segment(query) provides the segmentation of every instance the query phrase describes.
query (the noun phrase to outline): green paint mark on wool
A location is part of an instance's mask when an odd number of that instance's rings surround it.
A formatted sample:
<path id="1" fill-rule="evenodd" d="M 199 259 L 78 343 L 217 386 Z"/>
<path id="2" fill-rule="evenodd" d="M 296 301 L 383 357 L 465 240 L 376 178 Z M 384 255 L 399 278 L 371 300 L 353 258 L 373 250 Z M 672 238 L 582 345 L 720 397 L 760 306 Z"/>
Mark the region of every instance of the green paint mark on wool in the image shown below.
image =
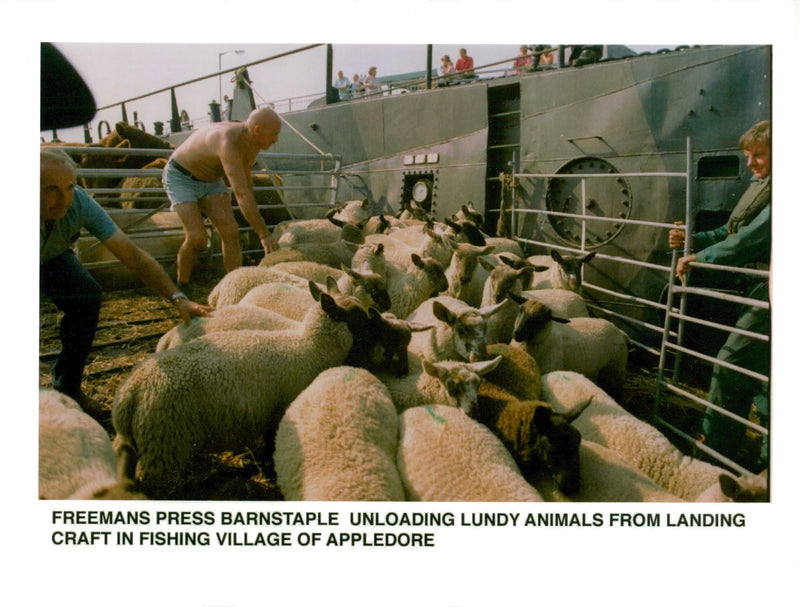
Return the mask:
<path id="1" fill-rule="evenodd" d="M 343 379 L 344 382 L 348 382 L 352 380 L 357 375 L 358 371 L 359 370 L 355 368 L 351 368 L 346 374 Z"/>
<path id="2" fill-rule="evenodd" d="M 428 405 L 424 407 L 425 409 L 429 414 L 432 418 L 440 423 L 444 423 L 446 422 L 445 418 L 441 417 L 440 415 L 436 414 L 432 407 L 433 406 Z"/>

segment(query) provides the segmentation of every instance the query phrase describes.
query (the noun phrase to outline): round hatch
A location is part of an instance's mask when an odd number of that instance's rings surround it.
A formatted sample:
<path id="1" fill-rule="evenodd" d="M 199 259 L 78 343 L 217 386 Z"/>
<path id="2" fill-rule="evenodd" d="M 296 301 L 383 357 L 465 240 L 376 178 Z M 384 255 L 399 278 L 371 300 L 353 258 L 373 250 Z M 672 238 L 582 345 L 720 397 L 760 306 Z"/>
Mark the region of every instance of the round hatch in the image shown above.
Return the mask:
<path id="1" fill-rule="evenodd" d="M 618 173 L 617 169 L 609 162 L 601 158 L 593 157 L 582 157 L 571 160 L 559 169 L 556 173 L 568 175 L 587 175 L 585 181 L 586 219 L 586 248 L 595 248 L 607 243 L 617 236 L 624 227 L 624 223 L 607 220 L 628 219 L 631 213 L 632 203 L 630 186 L 622 176 L 608 177 L 606 175 Z M 557 178 L 550 178 L 547 186 L 546 201 L 547 209 L 554 212 L 581 215 L 583 203 L 582 185 L 584 181 L 578 178 Z M 571 217 L 556 215 L 548 215 L 549 221 L 559 237 L 567 244 L 580 247 L 582 239 L 583 220 L 579 217 Z M 588 175 L 604 175 L 596 177 L 588 177 Z"/>

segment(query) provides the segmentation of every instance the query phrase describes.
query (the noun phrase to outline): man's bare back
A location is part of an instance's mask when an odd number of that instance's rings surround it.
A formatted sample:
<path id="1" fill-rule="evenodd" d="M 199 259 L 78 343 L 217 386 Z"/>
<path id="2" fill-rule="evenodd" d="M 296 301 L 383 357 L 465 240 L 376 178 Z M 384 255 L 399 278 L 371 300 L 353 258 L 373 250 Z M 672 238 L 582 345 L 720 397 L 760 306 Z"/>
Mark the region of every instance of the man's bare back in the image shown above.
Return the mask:
<path id="1" fill-rule="evenodd" d="M 244 166 L 252 166 L 259 149 L 253 149 L 252 143 L 248 141 L 248 131 L 242 123 L 232 122 L 222 122 L 213 124 L 200 130 L 196 131 L 179 146 L 172 155 L 173 159 L 188 170 L 198 179 L 204 181 L 215 181 L 223 177 L 225 173 L 221 158 L 221 150 L 223 145 L 232 145 L 240 156 L 240 163 Z"/>

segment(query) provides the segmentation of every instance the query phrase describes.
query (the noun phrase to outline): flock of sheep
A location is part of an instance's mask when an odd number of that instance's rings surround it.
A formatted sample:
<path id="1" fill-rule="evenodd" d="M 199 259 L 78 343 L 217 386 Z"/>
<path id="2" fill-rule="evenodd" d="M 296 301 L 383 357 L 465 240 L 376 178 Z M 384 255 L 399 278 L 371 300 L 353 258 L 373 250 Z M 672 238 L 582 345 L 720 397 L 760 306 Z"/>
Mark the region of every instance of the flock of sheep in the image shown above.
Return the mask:
<path id="1" fill-rule="evenodd" d="M 257 267 L 244 267 L 224 275 L 208 297 L 215 313 L 175 327 L 161 338 L 155 352 L 134 369 L 115 395 L 112 419 L 116 435 L 113 447 L 104 430 L 68 398 L 53 391 L 40 392 L 40 497 L 51 499 L 100 497 L 167 498 L 182 487 L 197 455 L 243 449 L 262 439 L 274 447 L 273 459 L 278 487 L 286 500 L 583 501 L 713 501 L 766 499 L 766 480 L 759 478 L 734 479 L 720 468 L 684 455 L 662 434 L 618 405 L 627 366 L 628 336 L 607 320 L 590 317 L 580 294 L 581 267 L 593 254 L 525 257 L 517 241 L 484 235 L 481 217 L 469 203 L 443 223 L 432 221 L 416 208 L 406 208 L 398 217 L 370 215 L 367 201 L 349 201 L 322 219 L 285 222 L 275 228 L 282 248 L 265 256 Z"/>

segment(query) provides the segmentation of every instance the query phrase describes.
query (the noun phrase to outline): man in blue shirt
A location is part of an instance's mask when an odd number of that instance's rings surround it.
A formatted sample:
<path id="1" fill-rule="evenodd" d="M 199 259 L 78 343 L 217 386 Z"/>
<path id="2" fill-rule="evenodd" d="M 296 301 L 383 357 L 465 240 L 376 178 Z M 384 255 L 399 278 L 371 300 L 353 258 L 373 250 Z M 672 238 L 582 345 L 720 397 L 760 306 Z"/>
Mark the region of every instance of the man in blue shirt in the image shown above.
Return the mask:
<path id="1" fill-rule="evenodd" d="M 75 164 L 67 154 L 55 147 L 42 147 L 40 155 L 40 293 L 50 298 L 64 314 L 59 328 L 62 349 L 52 368 L 54 388 L 73 398 L 94 417 L 102 414 L 98 404 L 85 397 L 81 391 L 82 375 L 98 323 L 101 300 L 101 288 L 78 260 L 71 248 L 84 227 L 108 248 L 120 261 L 154 291 L 172 301 L 181 319 L 188 323 L 193 316 L 205 316 L 211 308 L 194 303 L 178 290 L 161 265 L 150 255 L 136 246 L 114 223 L 105 211 L 83 190 L 76 186 Z"/>
<path id="2" fill-rule="evenodd" d="M 677 265 L 677 273 L 683 282 L 693 262 L 769 269 L 771 260 L 771 129 L 769 121 L 762 121 L 750 128 L 741 138 L 739 144 L 747 160 L 747 166 L 753 172 L 754 180 L 742 196 L 726 224 L 714 230 L 693 234 L 693 249 L 698 252 L 681 257 Z M 747 419 L 752 401 L 762 392 L 762 382 L 716 363 L 713 369 L 708 400 L 730 412 Z M 768 376 L 770 368 L 770 347 L 768 342 L 737 334 L 732 332 L 716 357 L 728 363 Z M 706 445 L 733 459 L 738 459 L 738 451 L 746 429 L 743 425 L 709 408 L 703 420 L 702 432 Z M 741 311 L 736 324 L 736 328 L 760 334 L 770 334 L 771 322 L 770 309 L 748 306 Z M 750 281 L 745 294 L 748 298 L 769 301 L 767 280 Z M 672 229 L 669 236 L 670 246 L 675 249 L 684 248 L 685 230 Z M 762 459 L 756 464 L 760 467 L 766 465 L 766 438 L 762 450 Z"/>

